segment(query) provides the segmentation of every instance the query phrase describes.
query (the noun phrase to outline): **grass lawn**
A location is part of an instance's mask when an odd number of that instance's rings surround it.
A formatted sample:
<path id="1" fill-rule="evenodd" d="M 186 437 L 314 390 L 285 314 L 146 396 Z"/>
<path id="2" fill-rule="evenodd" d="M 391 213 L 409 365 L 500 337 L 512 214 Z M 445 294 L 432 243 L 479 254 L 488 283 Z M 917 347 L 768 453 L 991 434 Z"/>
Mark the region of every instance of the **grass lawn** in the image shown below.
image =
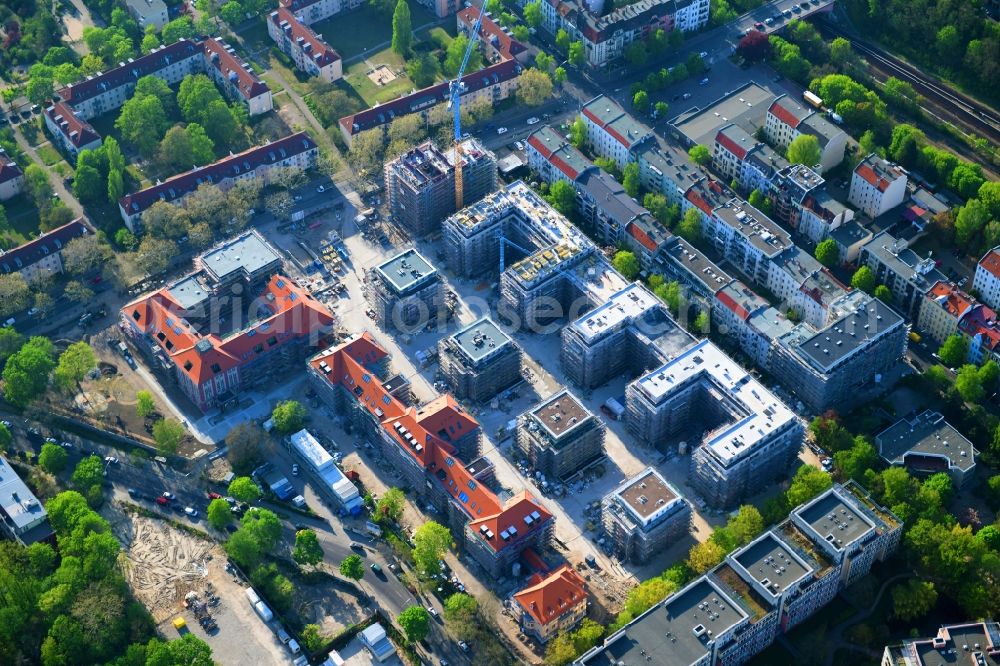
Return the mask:
<path id="1" fill-rule="evenodd" d="M 415 87 L 412 81 L 405 75 L 402 59 L 389 48 L 375 54 L 369 60 L 355 63 L 347 68 L 344 80 L 365 102 L 368 106 L 393 100 L 412 91 Z M 374 65 L 385 64 L 397 74 L 397 78 L 386 85 L 379 86 L 370 80 L 367 75 L 369 68 L 368 62 Z"/>
<path id="2" fill-rule="evenodd" d="M 46 165 L 51 167 L 59 162 L 63 159 L 56 149 L 49 144 L 45 144 L 37 148 L 37 152 L 39 156 Z"/>
<path id="3" fill-rule="evenodd" d="M 33 202 L 25 194 L 20 194 L 0 204 L 4 208 L 7 220 L 5 224 L 0 225 L 0 245 L 3 249 L 8 250 L 21 244 L 38 235 L 39 231 L 39 213 Z"/>
<path id="4" fill-rule="evenodd" d="M 29 121 L 22 123 L 20 127 L 23 135 L 30 145 L 34 147 L 45 141 L 47 137 L 42 129 L 42 120 L 38 117 L 32 117 Z"/>
<path id="5" fill-rule="evenodd" d="M 345 59 L 358 55 L 374 44 L 391 41 L 392 35 L 392 25 L 391 16 L 384 16 L 369 6 L 365 5 L 360 8 L 313 24 L 311 28 L 320 35 Z M 436 16 L 419 4 L 410 3 L 411 25 L 416 28 L 438 20 Z"/>

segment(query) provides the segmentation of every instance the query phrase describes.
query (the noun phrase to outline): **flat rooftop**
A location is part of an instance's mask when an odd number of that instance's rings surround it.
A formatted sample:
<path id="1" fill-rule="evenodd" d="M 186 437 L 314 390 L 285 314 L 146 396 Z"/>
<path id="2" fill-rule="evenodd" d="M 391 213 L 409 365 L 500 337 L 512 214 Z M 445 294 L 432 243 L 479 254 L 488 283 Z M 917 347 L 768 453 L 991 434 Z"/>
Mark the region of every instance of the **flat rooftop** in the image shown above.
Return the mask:
<path id="1" fill-rule="evenodd" d="M 437 271 L 416 249 L 409 249 L 393 257 L 376 268 L 382 280 L 398 295 L 406 295 L 423 285 L 431 282 L 439 278 Z"/>
<path id="2" fill-rule="evenodd" d="M 913 666 L 950 666 L 958 664 L 972 664 L 978 666 L 1000 666 L 1000 656 L 995 651 L 991 656 L 990 651 L 1000 649 L 1000 626 L 994 622 L 984 623 L 980 622 L 967 624 L 947 626 L 940 628 L 938 636 L 939 640 L 936 647 L 933 638 L 916 640 L 911 643 L 919 661 Z M 977 660 L 973 653 L 980 653 L 982 660 Z"/>
<path id="3" fill-rule="evenodd" d="M 914 251 L 908 247 L 907 241 L 895 238 L 886 231 L 882 231 L 863 246 L 863 249 L 874 256 L 896 274 L 918 285 L 925 285 L 925 290 L 938 281 L 947 281 L 948 278 L 935 267 L 935 261 L 930 257 L 922 258 Z"/>
<path id="4" fill-rule="evenodd" d="M 608 132 L 623 145 L 630 148 L 645 137 L 652 135 L 650 129 L 641 123 L 628 113 L 614 100 L 604 95 L 600 95 L 584 105 L 582 109 L 583 114 Z"/>
<path id="5" fill-rule="evenodd" d="M 827 327 L 797 343 L 797 350 L 821 371 L 827 372 L 841 360 L 863 347 L 886 331 L 900 324 L 904 320 L 895 310 L 875 298 L 871 298 L 865 305 L 842 317 Z"/>
<path id="6" fill-rule="evenodd" d="M 660 306 L 661 301 L 641 284 L 633 283 L 616 293 L 605 303 L 586 313 L 570 324 L 589 344 L 610 332 L 627 326 L 650 309 Z"/>
<path id="7" fill-rule="evenodd" d="M 0 509 L 7 515 L 9 523 L 19 531 L 47 515 L 46 510 L 23 481 L 19 477 L 6 459 L 0 455 Z"/>
<path id="8" fill-rule="evenodd" d="M 510 337 L 505 333 L 488 317 L 484 317 L 451 336 L 452 340 L 457 346 L 473 363 L 499 351 L 505 347 L 512 344 Z"/>
<path id="9" fill-rule="evenodd" d="M 844 499 L 834 487 L 808 504 L 793 511 L 814 533 L 813 537 L 818 541 L 826 541 L 839 552 L 876 529 L 875 524 L 851 502 Z"/>
<path id="10" fill-rule="evenodd" d="M 812 573 L 813 569 L 772 531 L 768 531 L 756 540 L 730 557 L 773 597 L 780 596 L 783 591 Z"/>
<path id="11" fill-rule="evenodd" d="M 594 417 L 568 390 L 564 389 L 553 396 L 534 409 L 530 413 L 534 418 L 552 437 L 557 439 Z"/>
<path id="12" fill-rule="evenodd" d="M 709 293 L 713 293 L 731 283 L 734 279 L 710 260 L 699 250 L 679 236 L 674 236 L 671 240 L 671 244 L 663 250 L 665 254 L 671 256 L 679 268 L 687 272 L 691 278 L 700 282 Z"/>
<path id="13" fill-rule="evenodd" d="M 243 271 L 251 275 L 275 262 L 281 263 L 281 256 L 255 231 L 251 231 L 233 239 L 201 255 L 200 262 L 204 267 L 217 276 L 219 280 L 224 280 L 236 272 Z"/>
<path id="14" fill-rule="evenodd" d="M 781 429 L 798 418 L 785 404 L 723 351 L 706 339 L 691 346 L 679 355 L 636 381 L 639 389 L 656 405 L 668 399 L 678 387 L 686 387 L 693 381 L 708 381 L 723 400 L 729 400 L 736 404 L 743 415 L 706 435 L 702 444 L 710 448 L 714 456 L 727 466 L 748 454 L 755 444 Z"/>
<path id="15" fill-rule="evenodd" d="M 612 493 L 618 498 L 620 505 L 627 507 L 640 524 L 647 524 L 654 521 L 659 515 L 665 512 L 678 501 L 683 501 L 679 492 L 671 485 L 653 468 L 649 467 L 638 475 L 626 481 Z"/>
<path id="16" fill-rule="evenodd" d="M 880 433 L 876 438 L 876 443 L 883 458 L 890 464 L 903 464 L 908 455 L 928 456 L 947 460 L 948 466 L 966 472 L 974 468 L 977 451 L 969 440 L 947 422 L 941 414 L 928 409 L 911 420 L 902 419 Z"/>
<path id="17" fill-rule="evenodd" d="M 715 136 L 723 126 L 733 123 L 752 135 L 757 128 L 764 125 L 768 107 L 775 98 L 774 94 L 754 82 L 750 82 L 745 85 L 709 104 L 705 108 L 682 114 L 674 121 L 675 127 L 694 143 L 710 146 L 714 144 Z"/>
<path id="18" fill-rule="evenodd" d="M 580 191 L 586 192 L 604 212 L 607 216 L 623 227 L 630 221 L 648 211 L 625 192 L 624 187 L 608 173 L 601 169 L 593 169 L 585 172 L 578 179 L 575 187 Z"/>
<path id="19" fill-rule="evenodd" d="M 212 295 L 212 289 L 206 275 L 200 271 L 186 276 L 167 286 L 167 290 L 171 297 L 181 308 L 188 310 L 196 307 Z"/>
<path id="20" fill-rule="evenodd" d="M 772 258 L 793 244 L 790 235 L 769 217 L 749 204 L 739 199 L 732 199 L 723 206 L 715 209 L 714 214 L 727 225 L 731 227 L 765 255 Z"/>
<path id="21" fill-rule="evenodd" d="M 655 606 L 615 635 L 603 646 L 595 648 L 581 658 L 581 663 L 596 666 L 615 666 L 619 664 L 654 664 L 660 666 L 688 666 L 700 661 L 710 652 L 706 644 L 710 639 L 709 630 L 715 637 L 748 620 L 748 615 L 719 588 L 705 577 L 701 577 L 662 603 Z"/>

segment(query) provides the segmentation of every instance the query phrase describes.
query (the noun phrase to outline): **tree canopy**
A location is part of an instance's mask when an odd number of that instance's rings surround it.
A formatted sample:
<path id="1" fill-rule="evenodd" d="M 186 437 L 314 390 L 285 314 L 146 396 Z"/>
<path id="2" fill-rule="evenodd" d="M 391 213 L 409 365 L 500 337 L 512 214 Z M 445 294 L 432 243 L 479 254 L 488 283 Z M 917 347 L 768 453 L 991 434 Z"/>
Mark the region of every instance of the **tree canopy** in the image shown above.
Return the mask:
<path id="1" fill-rule="evenodd" d="M 409 640 L 412 642 L 418 642 L 424 639 L 428 634 L 430 630 L 430 615 L 424 607 L 415 605 L 408 606 L 398 617 L 397 621 Z"/>
<path id="2" fill-rule="evenodd" d="M 286 400 L 278 403 L 272 413 L 273 424 L 276 431 L 283 434 L 290 434 L 301 430 L 304 425 L 307 414 L 305 407 L 299 402 L 292 400 Z"/>

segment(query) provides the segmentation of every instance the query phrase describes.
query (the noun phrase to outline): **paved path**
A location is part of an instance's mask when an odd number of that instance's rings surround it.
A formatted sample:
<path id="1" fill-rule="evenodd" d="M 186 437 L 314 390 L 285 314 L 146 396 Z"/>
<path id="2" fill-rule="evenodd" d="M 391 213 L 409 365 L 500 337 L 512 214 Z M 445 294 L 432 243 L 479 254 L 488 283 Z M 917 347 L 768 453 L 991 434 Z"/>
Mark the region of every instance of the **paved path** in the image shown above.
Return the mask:
<path id="1" fill-rule="evenodd" d="M 890 585 L 900 580 L 913 577 L 914 573 L 907 571 L 898 573 L 884 581 L 872 603 L 868 608 L 858 611 L 832 629 L 827 641 L 833 648 L 826 657 L 824 666 L 832 666 L 835 652 L 840 649 L 845 649 L 869 653 L 866 649 L 844 640 L 842 636 L 846 629 L 868 618 L 878 606 L 884 593 L 888 590 Z"/>
<path id="2" fill-rule="evenodd" d="M 24 138 L 19 125 L 14 133 L 16 140 L 20 148 L 30 159 L 44 170 L 53 189 L 65 205 L 73 211 L 75 217 L 84 217 L 84 209 L 69 189 L 65 187 L 58 175 L 50 168 L 45 166 L 45 162 L 40 157 L 36 149 Z"/>

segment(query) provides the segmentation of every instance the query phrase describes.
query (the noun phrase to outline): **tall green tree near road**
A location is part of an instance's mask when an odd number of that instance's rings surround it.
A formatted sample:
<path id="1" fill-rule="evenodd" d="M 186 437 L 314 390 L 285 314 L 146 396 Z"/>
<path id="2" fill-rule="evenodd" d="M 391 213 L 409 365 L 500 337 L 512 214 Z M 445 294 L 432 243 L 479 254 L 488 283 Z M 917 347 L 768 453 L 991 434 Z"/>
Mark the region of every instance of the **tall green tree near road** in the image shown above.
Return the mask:
<path id="1" fill-rule="evenodd" d="M 449 630 L 455 634 L 460 640 L 466 640 L 474 634 L 479 623 L 478 612 L 479 605 L 475 598 L 465 593 L 454 593 L 445 600 L 444 607 L 444 618 Z"/>
<path id="2" fill-rule="evenodd" d="M 938 351 L 939 358 L 944 365 L 951 368 L 960 367 L 966 363 L 968 356 L 969 344 L 968 340 L 964 335 L 958 334 L 953 334 L 947 338 Z"/>
<path id="3" fill-rule="evenodd" d="M 230 483 L 228 490 L 229 495 L 240 502 L 247 503 L 252 503 L 260 499 L 261 493 L 259 488 L 252 478 L 245 476 L 234 478 Z"/>
<path id="4" fill-rule="evenodd" d="M 412 38 L 412 30 L 410 10 L 406 0 L 398 0 L 393 14 L 392 23 L 392 41 L 391 46 L 393 51 L 401 56 L 406 56 L 410 53 Z"/>
<path id="5" fill-rule="evenodd" d="M 229 503 L 223 499 L 213 499 L 209 504 L 207 510 L 207 519 L 210 524 L 217 529 L 223 529 L 228 525 L 232 523 L 234 517 Z"/>
<path id="6" fill-rule="evenodd" d="M 868 293 L 872 293 L 877 285 L 877 280 L 873 271 L 867 266 L 860 266 L 855 272 L 851 280 L 851 286 L 855 288 Z"/>
<path id="7" fill-rule="evenodd" d="M 634 280 L 638 275 L 641 269 L 641 265 L 635 254 L 629 251 L 621 250 L 614 255 L 612 263 L 615 269 L 623 275 L 628 280 Z"/>
<path id="8" fill-rule="evenodd" d="M 532 28 L 536 28 L 541 24 L 543 20 L 542 5 L 541 0 L 535 0 L 526 4 L 523 9 L 523 15 L 526 23 Z"/>
<path id="9" fill-rule="evenodd" d="M 293 558 L 298 564 L 303 565 L 316 566 L 323 558 L 323 550 L 319 543 L 317 535 L 315 531 L 308 529 L 296 531 L 295 543 L 292 554 Z"/>
<path id="10" fill-rule="evenodd" d="M 227 457 L 234 472 L 239 475 L 244 476 L 249 474 L 264 462 L 269 444 L 268 437 L 261 427 L 252 422 L 245 422 L 234 427 L 226 437 Z"/>
<path id="11" fill-rule="evenodd" d="M 256 540 L 264 553 L 271 553 L 281 540 L 282 524 L 276 514 L 269 510 L 255 507 L 248 510 L 242 519 L 242 525 L 240 529 L 248 531 Z"/>
<path id="12" fill-rule="evenodd" d="M 562 28 L 558 28 L 555 38 L 555 43 L 558 49 L 564 52 L 568 51 L 571 42 L 571 38 L 568 32 Z"/>
<path id="13" fill-rule="evenodd" d="M 365 566 L 361 557 L 356 554 L 349 555 L 340 563 L 339 570 L 342 575 L 348 578 L 356 581 L 361 580 L 365 572 Z"/>
<path id="14" fill-rule="evenodd" d="M 20 273 L 13 273 L 0 276 L 0 317 L 7 317 L 27 308 L 31 297 L 31 291 L 28 284 Z"/>
<path id="15" fill-rule="evenodd" d="M 802 164 L 810 167 L 814 167 L 820 163 L 821 156 L 821 152 L 818 140 L 815 136 L 808 134 L 801 134 L 792 141 L 789 146 L 787 152 L 788 161 L 794 164 Z"/>
<path id="16" fill-rule="evenodd" d="M 832 239 L 826 239 L 817 244 L 814 255 L 818 261 L 825 266 L 830 267 L 836 266 L 839 262 L 840 254 L 839 248 L 836 242 Z"/>
<path id="17" fill-rule="evenodd" d="M 640 178 L 640 168 L 638 162 L 630 162 L 624 166 L 622 174 L 622 185 L 629 197 L 637 198 L 640 192 L 641 183 Z"/>
<path id="18" fill-rule="evenodd" d="M 582 41 L 575 41 L 568 46 L 568 62 L 572 65 L 579 68 L 585 64 L 587 59 L 584 46 Z"/>
<path id="19" fill-rule="evenodd" d="M 424 575 L 432 575 L 438 573 L 440 569 L 439 563 L 442 557 L 453 544 L 453 538 L 448 528 L 433 521 L 427 521 L 415 530 L 413 539 L 415 545 L 413 551 L 414 561 L 419 571 Z"/>
<path id="20" fill-rule="evenodd" d="M 80 460 L 77 464 L 72 475 L 72 481 L 75 487 L 84 493 L 88 492 L 92 487 L 103 484 L 104 473 L 103 463 L 100 457 L 95 455 L 91 455 Z"/>
<path id="21" fill-rule="evenodd" d="M 97 367 L 97 357 L 90 345 L 83 341 L 72 344 L 61 354 L 54 372 L 55 381 L 64 390 L 74 389 L 86 376 L 89 372 Z"/>
<path id="22" fill-rule="evenodd" d="M 553 86 L 551 78 L 543 71 L 530 67 L 521 74 L 516 94 L 519 102 L 530 107 L 541 105 L 552 96 Z"/>
<path id="23" fill-rule="evenodd" d="M 0 327 L 0 370 L 5 365 L 10 356 L 17 352 L 24 343 L 25 338 L 16 331 L 13 326 Z M 3 301 L 4 295 L 0 293 L 0 302 Z M 21 274 L 16 274 L 19 278 Z"/>
<path id="24" fill-rule="evenodd" d="M 650 102 L 648 93 L 643 90 L 638 90 L 633 96 L 633 101 L 632 99 L 633 106 L 638 112 L 644 114 L 648 112 L 650 108 Z"/>
<path id="25" fill-rule="evenodd" d="M 185 435 L 185 429 L 179 422 L 173 419 L 162 419 L 155 422 L 153 426 L 152 434 L 158 450 L 163 453 L 170 454 L 176 453 L 180 443 L 183 439 Z"/>
<path id="26" fill-rule="evenodd" d="M 697 164 L 701 166 L 704 166 L 711 162 L 712 156 L 710 149 L 703 145 L 698 144 L 698 145 L 693 146 L 689 149 L 688 153 L 691 159 Z"/>
<path id="27" fill-rule="evenodd" d="M 144 418 L 155 411 L 155 403 L 152 393 L 146 390 L 141 390 L 136 393 L 136 413 L 140 418 Z"/>
<path id="28" fill-rule="evenodd" d="M 55 348 L 48 339 L 40 336 L 35 336 L 28 340 L 19 351 L 9 357 L 4 368 L 3 377 L 5 382 L 4 395 L 7 401 L 19 407 L 25 406 L 32 400 L 40 396 L 47 389 L 49 376 L 55 365 Z"/>
<path id="29" fill-rule="evenodd" d="M 402 491 L 398 488 L 392 487 L 387 490 L 379 499 L 376 504 L 374 514 L 374 518 L 378 521 L 397 522 L 402 515 L 405 507 L 405 497 Z"/>
<path id="30" fill-rule="evenodd" d="M 290 434 L 301 430 L 304 425 L 307 414 L 305 407 L 299 402 L 292 400 L 286 400 L 278 403 L 272 413 L 272 419 L 276 431 L 283 434 Z"/>
<path id="31" fill-rule="evenodd" d="M 68 461 L 68 454 L 62 446 L 48 442 L 43 445 L 38 458 L 39 465 L 46 471 L 53 474 L 57 474 L 61 472 L 66 468 Z"/>
<path id="32" fill-rule="evenodd" d="M 410 642 L 418 642 L 424 639 L 428 634 L 430 630 L 430 615 L 426 609 L 421 606 L 413 605 L 408 607 L 398 616 L 397 621 L 400 626 Z"/>

